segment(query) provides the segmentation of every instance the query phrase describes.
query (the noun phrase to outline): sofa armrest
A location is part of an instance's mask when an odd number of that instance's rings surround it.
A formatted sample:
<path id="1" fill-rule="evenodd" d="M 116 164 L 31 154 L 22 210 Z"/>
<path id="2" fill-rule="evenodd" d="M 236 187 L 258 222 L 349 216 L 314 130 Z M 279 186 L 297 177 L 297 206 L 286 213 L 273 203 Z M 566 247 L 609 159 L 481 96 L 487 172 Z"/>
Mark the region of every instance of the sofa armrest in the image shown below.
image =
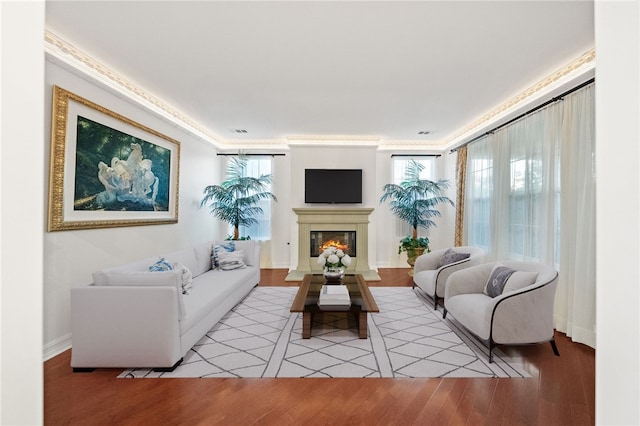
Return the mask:
<path id="1" fill-rule="evenodd" d="M 438 262 L 442 254 L 438 252 L 432 252 L 430 253 L 425 253 L 417 257 L 414 264 L 414 274 L 426 270 L 436 270 Z"/>
<path id="2" fill-rule="evenodd" d="M 482 293 L 492 269 L 492 264 L 482 264 L 458 270 L 450 274 L 446 282 L 445 291 L 445 308 L 446 306 L 446 300 L 459 294 Z"/>
<path id="3" fill-rule="evenodd" d="M 554 334 L 553 319 L 553 308 L 557 279 L 552 282 L 544 284 L 536 283 L 518 290 L 503 294 L 493 299 L 491 308 L 493 311 L 491 337 L 497 343 L 526 343 L 541 342 L 552 339 Z"/>
<path id="4" fill-rule="evenodd" d="M 183 355 L 180 350 L 180 338 L 177 287 L 135 286 L 98 286 L 91 285 L 71 289 L 72 368 L 147 367 L 172 367 Z"/>

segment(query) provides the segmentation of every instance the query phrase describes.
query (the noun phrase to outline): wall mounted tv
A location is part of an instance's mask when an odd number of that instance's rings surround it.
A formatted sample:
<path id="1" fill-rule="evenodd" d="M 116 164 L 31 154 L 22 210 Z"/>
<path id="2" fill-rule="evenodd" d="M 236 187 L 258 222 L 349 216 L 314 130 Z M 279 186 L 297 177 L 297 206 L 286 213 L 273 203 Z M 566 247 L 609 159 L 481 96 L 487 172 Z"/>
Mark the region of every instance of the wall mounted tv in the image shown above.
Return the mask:
<path id="1" fill-rule="evenodd" d="M 327 203 L 331 204 L 362 203 L 362 169 L 305 169 L 305 203 Z"/>

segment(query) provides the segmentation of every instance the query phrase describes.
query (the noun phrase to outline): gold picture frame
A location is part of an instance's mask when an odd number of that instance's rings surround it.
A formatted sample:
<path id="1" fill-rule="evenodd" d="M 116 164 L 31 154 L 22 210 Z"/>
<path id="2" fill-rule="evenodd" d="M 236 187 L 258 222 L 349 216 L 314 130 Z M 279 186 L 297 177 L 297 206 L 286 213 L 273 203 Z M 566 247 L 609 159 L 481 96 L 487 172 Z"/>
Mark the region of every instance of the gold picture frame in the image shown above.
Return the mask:
<path id="1" fill-rule="evenodd" d="M 53 85 L 51 148 L 49 190 L 48 231 L 56 231 L 178 223 L 180 142 L 62 88 Z"/>

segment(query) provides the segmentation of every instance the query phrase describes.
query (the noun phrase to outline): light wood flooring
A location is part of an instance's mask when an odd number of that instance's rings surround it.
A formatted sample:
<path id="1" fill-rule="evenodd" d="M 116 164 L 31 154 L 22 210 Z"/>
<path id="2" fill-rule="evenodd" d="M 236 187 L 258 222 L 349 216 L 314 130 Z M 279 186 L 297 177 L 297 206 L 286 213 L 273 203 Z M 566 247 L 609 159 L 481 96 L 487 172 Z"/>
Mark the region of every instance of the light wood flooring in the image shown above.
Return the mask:
<path id="1" fill-rule="evenodd" d="M 595 423 L 595 351 L 587 346 L 574 343 L 562 333 L 556 333 L 556 341 L 561 357 L 554 356 L 549 344 L 501 348 L 510 355 L 519 357 L 533 377 L 525 379 L 370 379 L 116 379 L 122 369 L 99 369 L 91 373 L 72 373 L 69 350 L 44 363 L 44 412 L 46 425 L 274 425 L 484 425 L 591 425 Z M 380 269 L 381 282 L 370 282 L 371 286 L 411 286 L 412 282 L 405 269 Z M 262 269 L 261 285 L 298 285 L 284 282 L 287 271 L 283 269 Z"/>

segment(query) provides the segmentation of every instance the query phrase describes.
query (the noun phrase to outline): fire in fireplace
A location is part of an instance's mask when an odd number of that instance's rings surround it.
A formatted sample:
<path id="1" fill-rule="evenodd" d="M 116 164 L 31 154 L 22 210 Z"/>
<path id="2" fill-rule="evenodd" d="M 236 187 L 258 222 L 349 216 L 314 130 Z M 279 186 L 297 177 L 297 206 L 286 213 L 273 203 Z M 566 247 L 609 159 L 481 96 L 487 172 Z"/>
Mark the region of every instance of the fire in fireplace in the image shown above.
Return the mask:
<path id="1" fill-rule="evenodd" d="M 326 248 L 333 246 L 344 251 L 345 253 L 352 257 L 356 257 L 356 231 L 310 231 L 310 256 L 313 257 L 319 256 Z"/>

